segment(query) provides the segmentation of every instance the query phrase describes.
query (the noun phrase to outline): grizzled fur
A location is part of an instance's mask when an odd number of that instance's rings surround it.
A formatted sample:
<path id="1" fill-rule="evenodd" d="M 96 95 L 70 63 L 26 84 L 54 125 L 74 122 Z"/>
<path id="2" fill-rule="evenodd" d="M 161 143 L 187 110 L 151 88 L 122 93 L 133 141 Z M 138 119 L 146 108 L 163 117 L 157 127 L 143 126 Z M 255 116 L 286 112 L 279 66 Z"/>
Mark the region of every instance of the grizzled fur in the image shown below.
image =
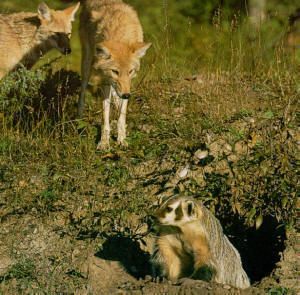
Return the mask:
<path id="1" fill-rule="evenodd" d="M 218 283 L 225 284 L 244 289 L 250 286 L 249 278 L 243 268 L 239 253 L 224 234 L 220 223 L 212 213 L 199 202 L 190 197 L 175 197 L 169 199 L 160 206 L 155 215 L 155 224 L 154 228 L 157 233 L 154 249 L 151 260 L 153 266 L 154 276 L 163 276 L 173 280 L 185 277 L 190 277 L 200 279 L 212 280 Z"/>

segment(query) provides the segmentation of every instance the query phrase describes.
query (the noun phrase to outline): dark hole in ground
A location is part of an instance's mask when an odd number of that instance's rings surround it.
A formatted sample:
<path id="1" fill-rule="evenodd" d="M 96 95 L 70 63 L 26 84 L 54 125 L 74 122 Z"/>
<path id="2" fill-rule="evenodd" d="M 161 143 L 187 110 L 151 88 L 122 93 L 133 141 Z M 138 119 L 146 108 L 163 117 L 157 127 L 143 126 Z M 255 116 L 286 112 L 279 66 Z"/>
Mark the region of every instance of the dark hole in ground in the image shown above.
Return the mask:
<path id="1" fill-rule="evenodd" d="M 94 255 L 102 259 L 115 261 L 119 261 L 127 272 L 131 275 L 138 279 L 143 278 L 147 275 L 151 275 L 149 260 L 150 256 L 140 248 L 140 245 L 138 241 L 130 237 L 125 236 L 120 233 L 110 236 L 109 236 L 102 246 L 102 249 Z"/>
<path id="2" fill-rule="evenodd" d="M 238 250 L 242 258 L 243 266 L 251 280 L 251 283 L 257 282 L 270 275 L 273 270 L 276 266 L 276 263 L 280 261 L 280 254 L 284 249 L 284 242 L 286 238 L 285 229 L 283 225 L 277 222 L 276 218 L 269 216 L 265 217 L 263 223 L 257 231 L 255 227 L 247 228 L 246 229 L 242 219 L 235 215 L 232 219 L 231 217 L 220 220 L 225 233 L 233 244 Z"/>

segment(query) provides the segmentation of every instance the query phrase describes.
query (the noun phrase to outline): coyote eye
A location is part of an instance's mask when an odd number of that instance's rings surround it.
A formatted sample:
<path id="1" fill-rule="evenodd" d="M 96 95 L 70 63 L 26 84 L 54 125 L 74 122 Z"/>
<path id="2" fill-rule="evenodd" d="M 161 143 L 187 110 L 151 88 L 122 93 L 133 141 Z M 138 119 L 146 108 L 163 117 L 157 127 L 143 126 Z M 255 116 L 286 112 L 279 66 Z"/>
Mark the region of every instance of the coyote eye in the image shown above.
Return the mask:
<path id="1" fill-rule="evenodd" d="M 134 73 L 135 71 L 135 69 L 131 69 L 129 72 L 130 75 Z"/>
<path id="2" fill-rule="evenodd" d="M 168 213 L 172 212 L 173 208 L 168 206 L 166 209 L 167 214 Z"/>
<path id="3" fill-rule="evenodd" d="M 119 76 L 119 71 L 114 69 L 110 70 L 112 71 L 112 73 L 118 76 Z"/>

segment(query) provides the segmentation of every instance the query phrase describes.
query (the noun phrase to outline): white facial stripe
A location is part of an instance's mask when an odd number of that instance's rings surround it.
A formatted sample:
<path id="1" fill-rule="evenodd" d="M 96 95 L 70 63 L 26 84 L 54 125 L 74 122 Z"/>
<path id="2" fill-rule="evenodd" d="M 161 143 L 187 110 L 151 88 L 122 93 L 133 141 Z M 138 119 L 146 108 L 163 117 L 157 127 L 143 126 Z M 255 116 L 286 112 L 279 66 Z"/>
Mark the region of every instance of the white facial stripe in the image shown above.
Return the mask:
<path id="1" fill-rule="evenodd" d="M 173 203 L 172 203 L 172 199 L 169 199 L 165 201 L 163 206 L 166 211 L 165 213 L 165 217 L 160 219 L 160 222 L 166 224 L 171 224 L 175 225 L 184 224 L 184 223 L 193 221 L 198 218 L 194 214 L 190 215 L 188 213 L 188 207 L 191 202 L 185 200 L 179 199 Z M 181 213 L 177 212 L 176 213 L 176 209 L 180 206 L 182 211 L 182 216 L 176 216 Z M 168 208 L 172 208 L 172 211 L 168 212 Z M 171 204 L 168 205 L 168 203 L 171 203 Z"/>
<path id="2" fill-rule="evenodd" d="M 165 206 L 166 213 L 165 211 L 165 217 L 160 220 L 162 223 L 169 224 L 174 224 L 175 222 L 176 215 L 175 211 L 178 206 L 180 205 L 180 201 L 178 201 L 169 205 L 168 204 L 170 201 L 170 199 L 166 201 L 164 206 Z M 172 211 L 168 212 L 167 213 L 167 208 L 172 208 Z"/>
<path id="3" fill-rule="evenodd" d="M 161 207 L 165 206 L 165 204 L 169 203 L 172 199 L 176 198 L 176 196 L 174 196 L 172 197 L 167 199 L 159 206 Z"/>

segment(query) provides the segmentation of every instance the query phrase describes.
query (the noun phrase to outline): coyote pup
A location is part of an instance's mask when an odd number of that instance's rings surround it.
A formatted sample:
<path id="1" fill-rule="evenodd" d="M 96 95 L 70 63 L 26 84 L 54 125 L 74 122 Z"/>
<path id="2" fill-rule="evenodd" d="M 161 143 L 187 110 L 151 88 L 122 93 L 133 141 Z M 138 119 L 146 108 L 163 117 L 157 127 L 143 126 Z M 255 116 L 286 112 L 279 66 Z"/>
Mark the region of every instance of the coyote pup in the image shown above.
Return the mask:
<path id="1" fill-rule="evenodd" d="M 80 36 L 82 47 L 82 62 L 81 66 L 82 80 L 81 93 L 78 104 L 78 114 L 81 118 L 83 114 L 85 91 L 89 81 L 91 74 L 93 74 L 93 80 L 97 89 L 103 97 L 103 114 L 104 124 L 102 129 L 101 140 L 98 144 L 97 149 L 109 149 L 110 129 L 109 116 L 111 99 L 113 98 L 119 110 L 118 129 L 118 136 L 117 140 L 119 144 L 126 145 L 126 115 L 128 100 L 130 96 L 130 89 L 131 79 L 135 77 L 140 67 L 140 60 L 152 44 L 143 42 L 143 31 L 137 14 L 133 8 L 119 0 L 83 0 L 83 8 L 80 17 Z"/>
<path id="2" fill-rule="evenodd" d="M 198 278 L 213 279 L 216 283 L 227 284 L 242 289 L 250 287 L 249 279 L 243 268 L 239 253 L 224 234 L 219 221 L 214 217 L 212 213 L 199 202 L 190 197 L 175 197 L 166 200 L 157 211 L 154 217 L 156 222 L 154 229 L 156 228 L 158 236 L 156 237 L 154 249 L 151 260 L 153 266 L 154 276 L 161 275 L 173 280 L 189 276 L 196 279 Z"/>
<path id="3" fill-rule="evenodd" d="M 68 54 L 71 52 L 70 43 L 70 39 L 72 27 L 71 23 L 74 19 L 75 14 L 79 7 L 80 3 L 77 4 L 64 10 L 51 10 L 45 3 L 41 3 L 38 7 L 38 13 L 25 13 L 25 12 L 10 14 L 0 14 L 0 80 L 9 72 L 15 69 L 21 64 L 30 69 L 35 64 L 42 55 L 54 48 L 58 49 L 62 54 Z"/>

